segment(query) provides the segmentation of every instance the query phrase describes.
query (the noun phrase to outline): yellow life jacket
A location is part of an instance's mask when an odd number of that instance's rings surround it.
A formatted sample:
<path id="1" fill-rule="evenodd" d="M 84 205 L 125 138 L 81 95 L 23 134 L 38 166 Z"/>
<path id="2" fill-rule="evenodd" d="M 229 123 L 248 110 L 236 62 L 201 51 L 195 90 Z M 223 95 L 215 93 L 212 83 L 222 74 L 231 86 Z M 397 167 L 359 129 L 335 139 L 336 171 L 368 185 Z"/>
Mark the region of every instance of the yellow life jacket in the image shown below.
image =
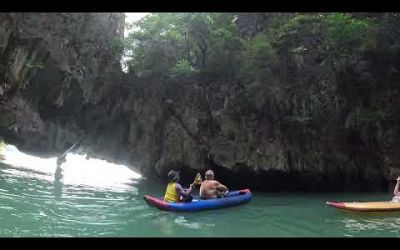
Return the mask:
<path id="1" fill-rule="evenodd" d="M 179 202 L 180 200 L 180 194 L 177 192 L 176 187 L 176 183 L 174 182 L 170 182 L 167 187 L 166 192 L 164 197 L 164 201 L 169 202 Z"/>

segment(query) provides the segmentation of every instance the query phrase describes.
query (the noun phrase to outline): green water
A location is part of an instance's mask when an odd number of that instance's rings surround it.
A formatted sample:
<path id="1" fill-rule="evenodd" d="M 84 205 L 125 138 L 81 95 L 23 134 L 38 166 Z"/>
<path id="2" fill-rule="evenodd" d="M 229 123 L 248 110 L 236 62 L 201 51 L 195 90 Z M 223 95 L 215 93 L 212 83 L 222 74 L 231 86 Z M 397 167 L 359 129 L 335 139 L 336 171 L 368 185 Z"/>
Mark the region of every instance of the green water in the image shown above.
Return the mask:
<path id="1" fill-rule="evenodd" d="M 164 187 L 158 184 L 132 178 L 123 173 L 119 175 L 107 174 L 100 179 L 95 177 L 93 170 L 84 165 L 76 166 L 75 170 L 64 168 L 62 175 L 50 171 L 51 165 L 42 168 L 34 162 L 32 168 L 0 164 L 0 236 L 5 237 L 37 236 L 44 237 L 104 236 L 121 237 L 242 237 L 306 237 L 310 236 L 329 237 L 400 236 L 400 218 L 393 216 L 357 216 L 343 214 L 325 205 L 326 200 L 365 201 L 386 200 L 391 198 L 389 194 L 380 193 L 358 194 L 333 194 L 255 193 L 251 202 L 245 205 L 227 209 L 190 213 L 176 213 L 161 211 L 147 205 L 142 198 L 144 194 L 162 194 Z M 106 179 L 114 177 L 112 181 Z"/>

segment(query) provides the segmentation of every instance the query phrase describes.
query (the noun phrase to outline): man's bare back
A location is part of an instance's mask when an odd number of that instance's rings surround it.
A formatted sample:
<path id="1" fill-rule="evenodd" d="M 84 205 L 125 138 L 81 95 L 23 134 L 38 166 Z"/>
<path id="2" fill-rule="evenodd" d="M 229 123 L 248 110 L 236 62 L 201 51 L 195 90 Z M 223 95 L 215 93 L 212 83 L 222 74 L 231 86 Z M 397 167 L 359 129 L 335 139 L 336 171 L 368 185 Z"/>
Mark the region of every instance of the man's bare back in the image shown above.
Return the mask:
<path id="1" fill-rule="evenodd" d="M 219 197 L 219 194 L 222 194 L 228 191 L 227 187 L 215 180 L 204 180 L 201 185 L 200 190 L 200 198 L 203 199 L 215 199 Z"/>

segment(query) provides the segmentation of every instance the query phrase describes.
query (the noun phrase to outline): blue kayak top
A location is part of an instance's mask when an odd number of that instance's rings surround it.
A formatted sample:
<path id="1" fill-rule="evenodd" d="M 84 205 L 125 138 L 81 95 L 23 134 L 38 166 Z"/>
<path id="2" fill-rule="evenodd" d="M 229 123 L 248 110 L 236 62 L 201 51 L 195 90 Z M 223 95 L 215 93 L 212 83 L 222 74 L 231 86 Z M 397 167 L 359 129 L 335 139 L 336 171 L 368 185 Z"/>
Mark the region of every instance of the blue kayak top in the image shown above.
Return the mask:
<path id="1" fill-rule="evenodd" d="M 171 203 L 163 201 L 163 197 L 159 198 L 147 195 L 144 196 L 144 198 L 148 204 L 156 207 L 160 209 L 165 210 L 179 212 L 186 212 L 208 210 L 213 209 L 224 208 L 239 205 L 246 203 L 250 201 L 252 197 L 252 192 L 248 189 L 243 190 L 229 192 L 225 197 L 216 199 L 202 200 L 197 196 L 194 196 L 194 199 L 190 202 Z"/>

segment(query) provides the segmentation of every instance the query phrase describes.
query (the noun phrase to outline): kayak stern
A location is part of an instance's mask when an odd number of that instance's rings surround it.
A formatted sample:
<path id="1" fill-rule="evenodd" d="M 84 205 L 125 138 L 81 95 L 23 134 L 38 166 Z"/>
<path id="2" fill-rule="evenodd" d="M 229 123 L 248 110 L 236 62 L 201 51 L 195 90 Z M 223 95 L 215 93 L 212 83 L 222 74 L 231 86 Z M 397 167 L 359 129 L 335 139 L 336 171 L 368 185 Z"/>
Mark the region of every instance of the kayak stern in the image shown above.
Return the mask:
<path id="1" fill-rule="evenodd" d="M 388 214 L 392 214 L 396 213 L 396 214 L 400 213 L 400 203 L 386 202 L 385 201 L 381 202 L 331 202 L 327 201 L 326 204 L 341 211 L 341 212 L 353 214 L 373 215 Z"/>

